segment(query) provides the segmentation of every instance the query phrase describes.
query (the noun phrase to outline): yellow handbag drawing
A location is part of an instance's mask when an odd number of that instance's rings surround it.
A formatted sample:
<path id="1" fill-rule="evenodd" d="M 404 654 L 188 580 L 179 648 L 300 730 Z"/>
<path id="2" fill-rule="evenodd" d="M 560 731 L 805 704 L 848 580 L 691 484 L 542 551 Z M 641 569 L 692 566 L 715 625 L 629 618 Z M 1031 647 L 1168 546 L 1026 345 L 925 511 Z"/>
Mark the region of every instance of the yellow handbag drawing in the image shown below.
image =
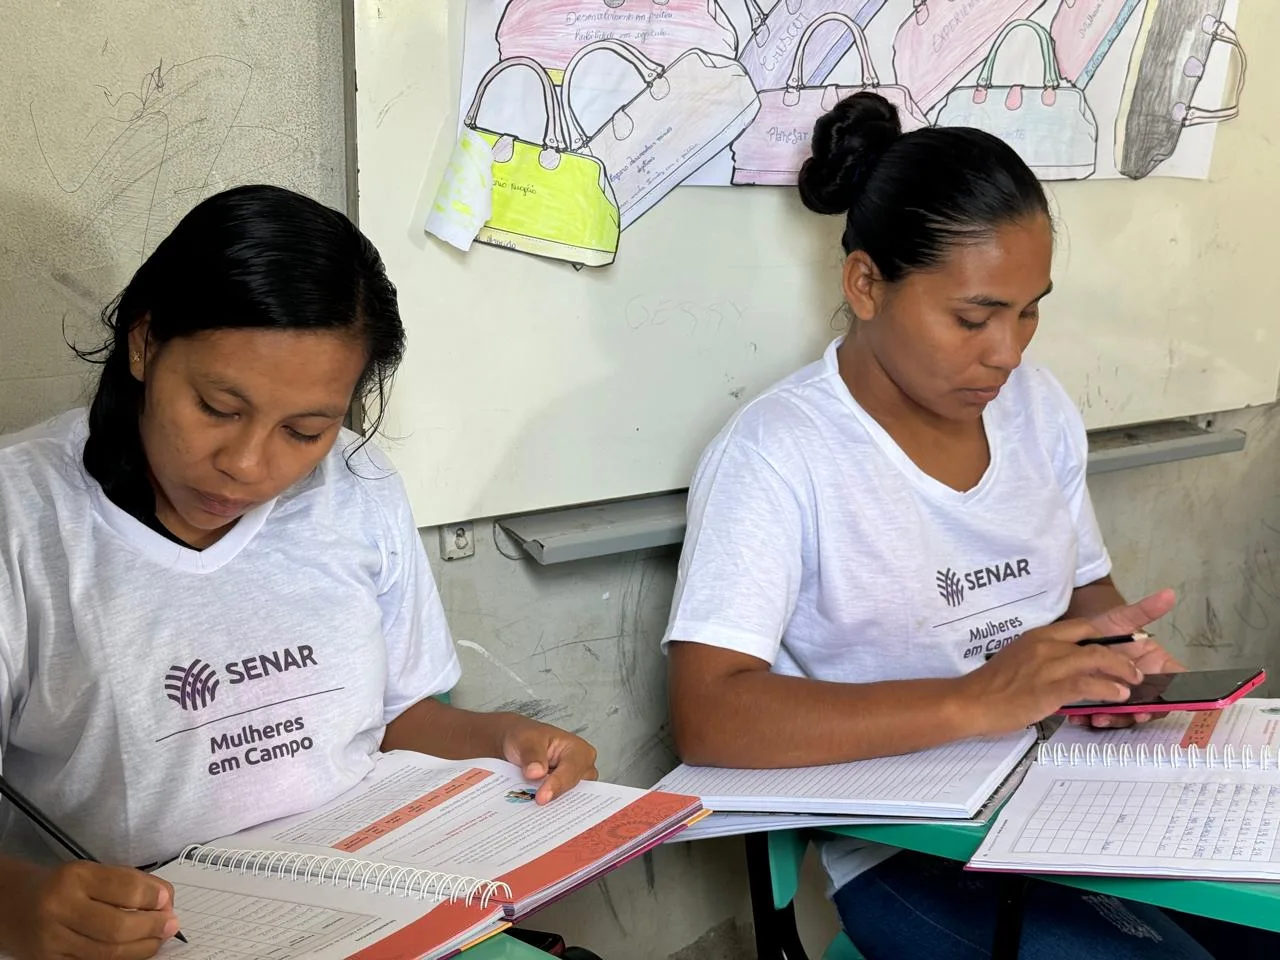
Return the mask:
<path id="1" fill-rule="evenodd" d="M 479 242 L 587 266 L 602 266 L 614 262 L 620 231 L 618 207 L 602 164 L 595 157 L 569 151 L 560 103 L 551 80 L 544 68 L 528 57 L 512 57 L 496 63 L 481 80 L 464 123 L 490 144 L 493 152 L 492 214 L 475 238 Z M 486 130 L 478 125 L 478 115 L 485 92 L 496 77 L 513 66 L 532 69 L 543 85 L 546 116 L 543 143 L 532 143 L 506 133 Z"/>

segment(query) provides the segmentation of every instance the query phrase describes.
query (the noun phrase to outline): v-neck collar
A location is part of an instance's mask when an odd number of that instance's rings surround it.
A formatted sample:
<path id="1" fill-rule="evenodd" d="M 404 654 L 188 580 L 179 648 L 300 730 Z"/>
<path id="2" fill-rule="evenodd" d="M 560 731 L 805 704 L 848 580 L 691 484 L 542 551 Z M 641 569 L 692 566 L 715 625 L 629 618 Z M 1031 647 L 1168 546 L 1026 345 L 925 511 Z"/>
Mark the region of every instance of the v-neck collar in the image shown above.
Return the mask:
<path id="1" fill-rule="evenodd" d="M 823 361 L 826 373 L 834 380 L 833 387 L 880 450 L 917 489 L 936 501 L 962 505 L 980 499 L 992 485 L 1000 465 L 1001 449 L 999 422 L 999 397 L 984 408 L 982 418 L 989 454 L 989 462 L 977 484 L 965 491 L 959 491 L 929 475 L 912 460 L 876 419 L 869 414 L 858 402 L 840 375 L 837 352 L 845 337 L 841 336 L 831 343 L 824 354 Z"/>

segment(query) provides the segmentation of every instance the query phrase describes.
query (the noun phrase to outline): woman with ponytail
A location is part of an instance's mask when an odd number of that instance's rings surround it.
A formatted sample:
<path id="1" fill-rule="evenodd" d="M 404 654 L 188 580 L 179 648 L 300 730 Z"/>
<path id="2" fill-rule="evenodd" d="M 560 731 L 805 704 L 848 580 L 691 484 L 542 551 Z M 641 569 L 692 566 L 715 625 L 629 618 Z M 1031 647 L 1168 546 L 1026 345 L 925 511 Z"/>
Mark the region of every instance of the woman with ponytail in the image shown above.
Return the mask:
<path id="1" fill-rule="evenodd" d="M 1053 233 L 1045 191 L 1011 147 L 987 133 L 965 128 L 924 128 L 903 135 L 895 108 L 875 93 L 857 93 L 818 121 L 799 181 L 800 198 L 811 211 L 844 217 L 842 292 L 851 316 L 850 329 L 819 360 L 766 391 L 739 411 L 704 453 L 690 490 L 688 527 L 667 635 L 673 729 L 681 758 L 688 763 L 759 768 L 816 765 L 907 753 L 962 739 L 1018 731 L 1076 700 L 1122 701 L 1142 674 L 1182 669 L 1153 639 L 1115 646 L 1077 645 L 1084 638 L 1132 633 L 1172 609 L 1169 590 L 1127 605 L 1109 576 L 1111 566 L 1085 486 L 1087 436 L 1077 409 L 1047 369 L 1022 361 L 1051 288 Z M 972 960 L 990 955 L 999 881 L 938 859 L 841 838 L 824 843 L 822 854 L 843 924 L 867 959 Z M 1035 882 L 1029 889 L 1021 957 L 1204 960 L 1209 954 L 1159 909 Z M 1097 714 L 1097 727 L 1117 720 Z"/>

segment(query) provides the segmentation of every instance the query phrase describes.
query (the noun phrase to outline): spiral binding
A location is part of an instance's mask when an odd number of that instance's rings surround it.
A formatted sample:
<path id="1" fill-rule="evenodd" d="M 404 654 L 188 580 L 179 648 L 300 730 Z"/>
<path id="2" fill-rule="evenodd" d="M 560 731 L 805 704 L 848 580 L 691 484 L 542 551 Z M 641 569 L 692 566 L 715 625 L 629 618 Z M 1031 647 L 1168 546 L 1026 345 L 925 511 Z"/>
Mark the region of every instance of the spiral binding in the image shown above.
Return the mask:
<path id="1" fill-rule="evenodd" d="M 1203 749 L 1194 744 L 1184 748 L 1179 745 L 1168 747 L 1157 743 L 1152 749 L 1141 743 L 1135 746 L 1125 743 L 1120 744 L 1074 743 L 1068 748 L 1065 744 L 1040 743 L 1037 753 L 1037 762 L 1058 766 L 1147 766 L 1195 769 L 1280 769 L 1280 754 L 1268 744 L 1256 749 L 1248 745 L 1239 748 L 1227 743 L 1220 752 L 1215 744 Z"/>
<path id="2" fill-rule="evenodd" d="M 492 898 L 511 898 L 511 889 L 506 883 L 351 858 L 283 851 L 214 848 L 194 844 L 185 847 L 179 857 L 180 861 L 211 870 L 253 876 L 263 876 L 384 893 L 423 900 L 428 898 L 488 907 Z"/>

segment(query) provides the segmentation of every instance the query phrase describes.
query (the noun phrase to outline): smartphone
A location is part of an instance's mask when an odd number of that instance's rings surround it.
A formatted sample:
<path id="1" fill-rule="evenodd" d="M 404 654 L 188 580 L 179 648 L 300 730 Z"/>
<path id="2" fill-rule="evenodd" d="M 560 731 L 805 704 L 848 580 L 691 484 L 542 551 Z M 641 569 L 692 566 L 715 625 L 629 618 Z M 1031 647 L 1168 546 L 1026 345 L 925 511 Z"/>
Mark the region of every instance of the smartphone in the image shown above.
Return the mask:
<path id="1" fill-rule="evenodd" d="M 1141 682 L 1132 685 L 1129 699 L 1123 702 L 1083 701 L 1066 705 L 1057 712 L 1063 715 L 1110 713 L 1140 713 L 1221 709 L 1253 690 L 1267 678 L 1262 668 L 1244 668 L 1147 675 Z"/>

